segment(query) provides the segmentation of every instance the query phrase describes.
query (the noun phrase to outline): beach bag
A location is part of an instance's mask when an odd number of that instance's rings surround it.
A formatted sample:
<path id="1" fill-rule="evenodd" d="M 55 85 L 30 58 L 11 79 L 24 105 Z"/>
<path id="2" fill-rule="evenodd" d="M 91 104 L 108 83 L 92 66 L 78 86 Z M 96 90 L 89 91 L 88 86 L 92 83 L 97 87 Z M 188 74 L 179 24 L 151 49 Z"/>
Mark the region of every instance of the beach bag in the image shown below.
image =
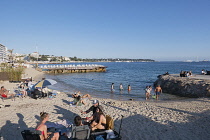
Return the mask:
<path id="1" fill-rule="evenodd" d="M 21 134 L 23 138 L 23 140 L 40 140 L 41 131 L 37 130 L 25 130 L 21 131 Z"/>

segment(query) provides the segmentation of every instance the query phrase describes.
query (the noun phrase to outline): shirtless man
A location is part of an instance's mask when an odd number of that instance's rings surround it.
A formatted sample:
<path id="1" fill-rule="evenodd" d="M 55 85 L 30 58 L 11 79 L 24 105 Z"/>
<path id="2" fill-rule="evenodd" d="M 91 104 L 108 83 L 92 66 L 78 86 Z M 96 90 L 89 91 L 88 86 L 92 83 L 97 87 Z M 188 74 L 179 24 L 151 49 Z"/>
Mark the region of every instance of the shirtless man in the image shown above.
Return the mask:
<path id="1" fill-rule="evenodd" d="M 72 95 L 73 98 L 75 98 L 79 96 L 81 96 L 81 98 L 87 98 L 91 99 L 91 96 L 89 94 L 81 95 L 79 94 L 81 94 L 79 90 L 78 92 L 76 92 L 73 94 Z"/>
<path id="2" fill-rule="evenodd" d="M 3 98 L 7 98 L 12 97 L 13 100 L 14 98 L 14 94 L 7 94 L 10 92 L 3 87 L 5 86 L 2 86 L 0 90 L 0 94 Z"/>
<path id="3" fill-rule="evenodd" d="M 160 95 L 161 92 L 162 94 L 162 89 L 159 84 L 155 89 L 156 97 L 156 99 L 157 101 Z"/>

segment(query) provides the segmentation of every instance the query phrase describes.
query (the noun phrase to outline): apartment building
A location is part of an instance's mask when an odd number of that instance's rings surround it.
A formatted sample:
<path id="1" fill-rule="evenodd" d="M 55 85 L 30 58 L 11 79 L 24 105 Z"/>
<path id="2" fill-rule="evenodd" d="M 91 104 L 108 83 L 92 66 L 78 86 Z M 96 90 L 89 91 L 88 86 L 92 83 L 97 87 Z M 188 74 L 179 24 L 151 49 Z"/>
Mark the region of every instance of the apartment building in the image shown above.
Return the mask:
<path id="1" fill-rule="evenodd" d="M 8 62 L 7 49 L 4 45 L 0 44 L 0 63 L 4 62 Z"/>

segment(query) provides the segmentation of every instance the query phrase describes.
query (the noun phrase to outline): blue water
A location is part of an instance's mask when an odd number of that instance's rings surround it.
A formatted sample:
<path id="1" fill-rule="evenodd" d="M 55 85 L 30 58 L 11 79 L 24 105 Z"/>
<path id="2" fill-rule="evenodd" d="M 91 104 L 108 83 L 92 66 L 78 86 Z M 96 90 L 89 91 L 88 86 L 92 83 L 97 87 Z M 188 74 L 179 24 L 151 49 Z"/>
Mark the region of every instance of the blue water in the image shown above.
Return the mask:
<path id="1" fill-rule="evenodd" d="M 46 77 L 56 80 L 58 83 L 51 88 L 59 90 L 68 93 L 72 93 L 76 91 L 81 91 L 83 94 L 88 93 L 95 97 L 112 98 L 122 100 L 126 100 L 132 98 L 139 100 L 145 100 L 144 88 L 149 85 L 153 85 L 153 83 L 157 80 L 157 76 L 166 72 L 170 74 L 180 73 L 181 70 L 188 71 L 192 71 L 193 74 L 200 74 L 202 69 L 210 70 L 210 62 L 134 62 L 130 63 L 126 62 L 105 62 L 101 63 L 74 63 L 75 65 L 80 64 L 98 64 L 103 65 L 108 67 L 106 72 L 97 73 L 93 72 L 89 73 L 72 73 L 68 74 L 48 75 Z M 179 99 L 179 97 L 166 94 L 162 94 L 162 99 L 168 100 Z M 111 93 L 111 83 L 114 83 L 115 92 Z M 119 90 L 119 86 L 122 82 L 124 89 L 121 93 Z M 130 83 L 132 91 L 128 92 L 127 87 Z M 73 63 L 68 63 L 71 64 Z"/>

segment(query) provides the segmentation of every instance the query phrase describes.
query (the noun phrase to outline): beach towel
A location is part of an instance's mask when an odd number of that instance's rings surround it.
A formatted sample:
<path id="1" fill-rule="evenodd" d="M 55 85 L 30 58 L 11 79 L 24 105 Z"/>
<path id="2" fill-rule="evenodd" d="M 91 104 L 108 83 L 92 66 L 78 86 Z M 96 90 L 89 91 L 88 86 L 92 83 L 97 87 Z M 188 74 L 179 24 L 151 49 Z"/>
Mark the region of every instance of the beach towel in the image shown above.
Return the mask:
<path id="1" fill-rule="evenodd" d="M 48 128 L 49 128 L 53 127 L 57 129 L 60 128 L 66 127 L 67 128 L 72 126 L 74 124 L 72 123 L 68 120 L 64 119 L 62 120 L 61 120 L 57 122 L 48 122 L 46 123 L 47 127 Z"/>

